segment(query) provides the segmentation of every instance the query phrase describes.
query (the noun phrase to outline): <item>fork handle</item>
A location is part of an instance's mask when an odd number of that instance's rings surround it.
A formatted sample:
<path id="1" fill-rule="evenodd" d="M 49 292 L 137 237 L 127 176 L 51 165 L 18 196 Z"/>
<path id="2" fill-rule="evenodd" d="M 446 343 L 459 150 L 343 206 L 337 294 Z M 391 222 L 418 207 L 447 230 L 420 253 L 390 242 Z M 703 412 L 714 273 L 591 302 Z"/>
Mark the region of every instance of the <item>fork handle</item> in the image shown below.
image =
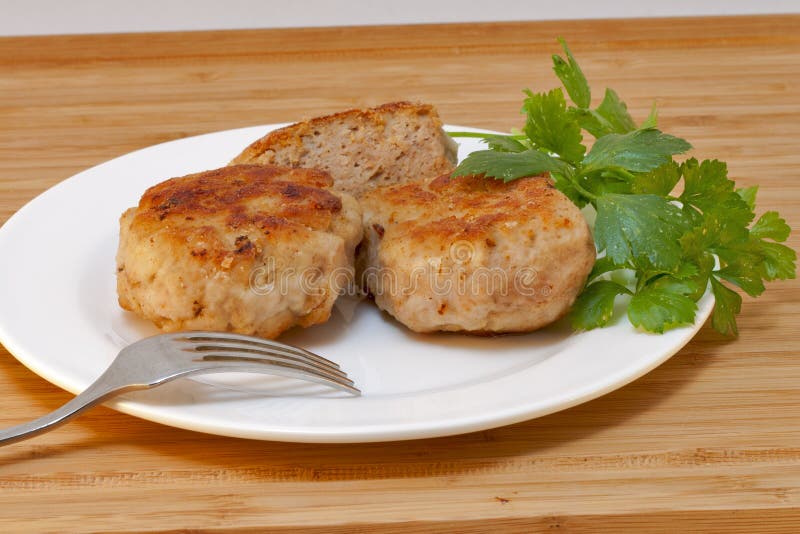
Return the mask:
<path id="1" fill-rule="evenodd" d="M 0 446 L 24 440 L 53 429 L 67 422 L 87 409 L 92 407 L 119 394 L 136 389 L 147 389 L 146 385 L 113 385 L 98 379 L 84 391 L 59 408 L 47 414 L 32 421 L 5 429 L 0 431 Z"/>

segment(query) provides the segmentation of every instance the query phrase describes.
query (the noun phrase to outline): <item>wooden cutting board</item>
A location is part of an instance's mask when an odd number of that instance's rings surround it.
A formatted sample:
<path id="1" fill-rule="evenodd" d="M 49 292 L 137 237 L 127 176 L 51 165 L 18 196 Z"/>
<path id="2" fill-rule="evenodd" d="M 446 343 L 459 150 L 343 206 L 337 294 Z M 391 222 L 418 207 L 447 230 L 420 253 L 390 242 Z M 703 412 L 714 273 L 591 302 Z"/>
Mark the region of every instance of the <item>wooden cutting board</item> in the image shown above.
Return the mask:
<path id="1" fill-rule="evenodd" d="M 744 532 L 800 532 L 800 283 L 773 283 L 761 299 L 745 299 L 738 341 L 725 340 L 706 326 L 680 354 L 635 383 L 587 404 L 529 422 L 468 435 L 399 443 L 348 445 L 287 444 L 229 439 L 170 428 L 100 408 L 56 432 L 0 449 L 0 531 L 179 531 L 434 532 L 518 531 L 619 532 L 624 529 L 664 532 L 726 530 Z M 567 37 L 598 95 L 606 84 L 615 87 L 640 121 L 657 100 L 663 129 L 691 140 L 699 157 L 724 159 L 740 185 L 760 184 L 759 209 L 778 209 L 796 230 L 800 226 L 800 16 L 749 17 L 455 25 L 19 38 L 0 39 L 0 217 L 2 221 L 44 189 L 91 165 L 155 143 L 216 130 L 299 119 L 351 107 L 404 99 L 435 103 L 446 122 L 502 130 L 520 126 L 521 88 L 554 88 L 549 56 L 557 51 L 556 36 Z M 9 426 L 53 409 L 70 398 L 1 351 L 0 356 L 1 426 Z M 799 249 L 800 231 L 788 243 Z M 53 228 L 53 239 L 69 239 Z"/>

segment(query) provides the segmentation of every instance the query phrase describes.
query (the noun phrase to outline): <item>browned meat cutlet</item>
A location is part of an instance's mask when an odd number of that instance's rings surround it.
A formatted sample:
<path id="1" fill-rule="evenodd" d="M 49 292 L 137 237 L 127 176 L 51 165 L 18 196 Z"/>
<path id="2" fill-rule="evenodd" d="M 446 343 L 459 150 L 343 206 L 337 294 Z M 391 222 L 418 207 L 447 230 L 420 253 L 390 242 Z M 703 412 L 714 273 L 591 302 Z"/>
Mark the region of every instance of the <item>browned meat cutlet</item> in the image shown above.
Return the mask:
<path id="1" fill-rule="evenodd" d="M 415 332 L 463 331 L 481 334 L 530 331 L 551 323 L 565 314 L 582 288 L 595 260 L 595 248 L 588 226 L 579 209 L 553 186 L 547 177 L 528 177 L 507 183 L 478 176 L 453 178 L 445 175 L 427 183 L 415 183 L 379 188 L 364 195 L 361 200 L 365 233 L 357 262 L 362 281 L 374 296 L 377 305 Z"/>
<path id="2" fill-rule="evenodd" d="M 268 166 L 240 165 L 174 178 L 147 189 L 137 207 L 127 210 L 120 219 L 120 241 L 117 259 L 117 285 L 120 306 L 152 321 L 163 330 L 202 329 L 227 330 L 273 338 L 294 325 L 308 326 L 328 320 L 336 294 L 353 274 L 353 252 L 362 235 L 359 205 L 352 196 L 331 190 L 332 179 L 325 171 Z"/>

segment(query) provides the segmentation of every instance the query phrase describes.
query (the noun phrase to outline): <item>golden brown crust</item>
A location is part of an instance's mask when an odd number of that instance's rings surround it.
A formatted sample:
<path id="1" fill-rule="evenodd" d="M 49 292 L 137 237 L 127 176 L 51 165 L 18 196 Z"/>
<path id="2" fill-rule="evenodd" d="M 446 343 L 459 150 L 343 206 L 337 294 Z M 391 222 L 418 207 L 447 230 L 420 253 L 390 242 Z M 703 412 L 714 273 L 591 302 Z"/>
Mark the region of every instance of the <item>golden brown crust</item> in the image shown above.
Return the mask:
<path id="1" fill-rule="evenodd" d="M 556 216 L 557 210 L 562 204 L 562 196 L 553 186 L 549 178 L 545 176 L 523 178 L 506 183 L 477 176 L 452 177 L 448 174 L 440 176 L 429 183 L 413 183 L 377 189 L 364 195 L 361 202 L 377 210 L 391 212 L 391 222 L 395 223 L 394 231 L 417 241 L 464 239 L 474 240 L 482 236 L 487 237 L 502 229 L 501 223 L 534 218 L 540 220 L 545 228 L 551 225 L 556 228 L 571 224 L 570 219 Z"/>
<path id="2" fill-rule="evenodd" d="M 248 201 L 266 196 L 280 195 L 286 204 L 286 210 L 296 210 L 292 215 L 301 215 L 299 209 L 307 210 L 316 216 L 323 212 L 335 212 L 341 209 L 341 201 L 337 196 L 322 188 L 331 186 L 332 180 L 326 172 L 313 169 L 298 169 L 253 165 L 237 165 L 170 179 L 148 189 L 139 202 L 139 216 L 155 218 L 160 221 L 168 217 L 173 218 L 202 217 L 224 213 L 239 214 Z"/>
<path id="3" fill-rule="evenodd" d="M 170 179 L 148 189 L 142 197 L 131 224 L 141 232 L 168 235 L 177 242 L 204 244 L 191 251 L 191 256 L 200 261 L 215 259 L 217 263 L 226 262 L 232 253 L 236 259 L 254 252 L 250 234 L 257 233 L 259 241 L 275 241 L 291 235 L 299 237 L 311 230 L 325 230 L 330 227 L 332 219 L 343 207 L 339 197 L 322 187 L 330 186 L 332 180 L 326 172 L 310 169 L 293 169 L 270 166 L 238 165 Z M 237 234 L 232 242 L 223 242 L 219 235 Z"/>

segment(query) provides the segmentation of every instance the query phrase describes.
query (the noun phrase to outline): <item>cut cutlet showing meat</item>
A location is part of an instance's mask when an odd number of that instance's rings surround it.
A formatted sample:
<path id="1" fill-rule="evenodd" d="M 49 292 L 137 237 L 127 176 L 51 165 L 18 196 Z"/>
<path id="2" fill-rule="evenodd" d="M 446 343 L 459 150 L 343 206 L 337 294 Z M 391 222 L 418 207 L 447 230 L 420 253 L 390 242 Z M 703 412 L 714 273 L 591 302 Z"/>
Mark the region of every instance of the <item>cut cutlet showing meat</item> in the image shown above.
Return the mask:
<path id="1" fill-rule="evenodd" d="M 442 123 L 434 107 L 430 105 L 405 102 L 395 102 L 368 109 L 354 109 L 297 123 L 271 132 L 253 143 L 233 160 L 231 164 L 266 164 L 323 169 L 334 177 L 334 189 L 357 196 L 377 186 L 398 184 L 427 179 L 453 171 L 457 160 L 457 144 L 442 130 Z"/>

